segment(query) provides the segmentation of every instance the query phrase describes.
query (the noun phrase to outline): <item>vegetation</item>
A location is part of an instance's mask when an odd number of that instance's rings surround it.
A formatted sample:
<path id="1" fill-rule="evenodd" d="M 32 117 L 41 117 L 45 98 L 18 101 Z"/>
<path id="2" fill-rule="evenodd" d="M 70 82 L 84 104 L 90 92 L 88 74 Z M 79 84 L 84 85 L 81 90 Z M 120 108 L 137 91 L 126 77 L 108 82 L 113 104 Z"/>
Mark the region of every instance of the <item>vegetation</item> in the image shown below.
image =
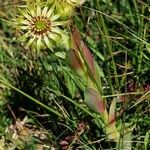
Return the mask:
<path id="1" fill-rule="evenodd" d="M 4 2 L 0 0 L 0 150 L 35 150 L 54 149 L 70 150 L 74 149 L 93 150 L 113 149 L 118 150 L 148 150 L 150 147 L 150 119 L 149 115 L 150 111 L 150 9 L 150 4 L 149 0 L 90 0 L 68 0 L 64 1 L 56 0 L 7 0 Z"/>

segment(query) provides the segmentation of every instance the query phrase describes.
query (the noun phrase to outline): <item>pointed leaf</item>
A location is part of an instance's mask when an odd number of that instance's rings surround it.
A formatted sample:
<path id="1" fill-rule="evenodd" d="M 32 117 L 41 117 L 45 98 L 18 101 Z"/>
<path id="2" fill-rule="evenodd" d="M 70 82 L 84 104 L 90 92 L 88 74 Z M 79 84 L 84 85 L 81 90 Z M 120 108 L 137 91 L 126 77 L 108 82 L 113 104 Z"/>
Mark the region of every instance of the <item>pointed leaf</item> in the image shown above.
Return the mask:
<path id="1" fill-rule="evenodd" d="M 83 77 L 83 76 L 85 73 L 85 67 L 82 61 L 82 60 L 78 54 L 74 49 L 70 49 L 67 53 L 66 55 L 66 59 L 71 68 L 79 75 Z"/>
<path id="2" fill-rule="evenodd" d="M 116 99 L 113 99 L 110 106 L 109 113 L 109 124 L 115 124 L 115 119 L 116 121 L 115 116 L 116 102 Z"/>
<path id="3" fill-rule="evenodd" d="M 96 79 L 96 73 L 95 66 L 95 62 L 93 57 L 90 51 L 87 47 L 83 41 L 81 43 L 81 48 L 85 63 L 87 64 L 90 74 Z"/>
<path id="4" fill-rule="evenodd" d="M 94 59 L 90 51 L 85 44 L 81 39 L 80 34 L 78 30 L 75 26 L 71 25 L 72 41 L 72 45 L 73 49 L 75 49 L 79 54 L 80 52 L 80 54 L 84 61 L 87 67 L 88 70 L 89 68 L 89 72 L 96 80 L 96 72 L 94 63 L 95 63 Z"/>
<path id="5" fill-rule="evenodd" d="M 80 34 L 76 27 L 72 25 L 70 26 L 71 30 L 71 34 L 72 44 L 72 48 L 76 50 L 77 51 L 79 51 L 81 47 L 81 41 Z"/>

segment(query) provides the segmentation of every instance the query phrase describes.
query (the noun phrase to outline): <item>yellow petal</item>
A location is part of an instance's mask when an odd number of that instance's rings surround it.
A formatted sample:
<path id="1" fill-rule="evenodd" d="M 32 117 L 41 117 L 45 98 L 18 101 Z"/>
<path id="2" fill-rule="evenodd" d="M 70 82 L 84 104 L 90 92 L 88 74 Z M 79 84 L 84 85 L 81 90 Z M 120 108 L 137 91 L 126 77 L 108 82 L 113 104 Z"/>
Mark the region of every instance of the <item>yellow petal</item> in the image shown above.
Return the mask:
<path id="1" fill-rule="evenodd" d="M 42 39 L 40 34 L 37 38 L 37 52 L 39 52 L 41 48 L 42 44 L 41 38 Z"/>
<path id="2" fill-rule="evenodd" d="M 47 13 L 46 16 L 47 17 L 49 18 L 52 14 L 54 10 L 55 6 L 53 5 Z"/>
<path id="3" fill-rule="evenodd" d="M 46 45 L 47 45 L 48 48 L 52 50 L 52 44 L 46 35 L 45 37 L 44 35 L 44 40 Z"/>
<path id="4" fill-rule="evenodd" d="M 38 5 L 37 8 L 37 16 L 41 16 L 41 9 Z"/>
<path id="5" fill-rule="evenodd" d="M 42 16 L 46 16 L 48 9 L 48 7 L 44 7 L 43 11 L 42 12 Z"/>

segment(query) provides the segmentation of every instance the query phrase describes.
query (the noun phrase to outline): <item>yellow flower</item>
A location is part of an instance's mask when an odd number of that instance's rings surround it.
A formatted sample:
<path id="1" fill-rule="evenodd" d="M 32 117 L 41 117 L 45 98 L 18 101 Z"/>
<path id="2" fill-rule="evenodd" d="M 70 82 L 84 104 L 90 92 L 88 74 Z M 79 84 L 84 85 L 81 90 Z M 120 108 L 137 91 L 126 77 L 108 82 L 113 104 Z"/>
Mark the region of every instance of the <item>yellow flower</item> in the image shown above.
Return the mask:
<path id="1" fill-rule="evenodd" d="M 63 30 L 59 27 L 63 25 L 67 22 L 57 20 L 59 19 L 61 15 L 57 13 L 57 15 L 54 10 L 55 8 L 54 4 L 50 7 L 43 5 L 43 6 L 38 3 L 38 5 L 33 5 L 31 8 L 31 5 L 28 5 L 20 9 L 20 13 L 15 20 L 16 20 L 16 23 L 15 23 L 23 35 L 18 39 L 23 42 L 27 42 L 27 46 L 30 47 L 35 50 L 39 51 L 39 50 L 47 47 L 52 50 L 54 46 L 60 43 L 64 40 L 68 38 L 68 37 L 64 30 Z"/>

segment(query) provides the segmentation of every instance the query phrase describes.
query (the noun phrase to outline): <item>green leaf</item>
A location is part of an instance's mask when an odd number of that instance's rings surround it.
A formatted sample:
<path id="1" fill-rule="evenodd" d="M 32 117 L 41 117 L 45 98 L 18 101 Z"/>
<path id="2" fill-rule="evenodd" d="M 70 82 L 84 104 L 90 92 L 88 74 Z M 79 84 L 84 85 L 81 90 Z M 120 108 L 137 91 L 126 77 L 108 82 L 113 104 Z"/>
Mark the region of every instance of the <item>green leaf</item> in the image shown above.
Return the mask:
<path id="1" fill-rule="evenodd" d="M 150 132 L 147 131 L 145 136 L 144 139 L 144 144 L 145 150 L 147 150 L 148 146 L 147 148 L 149 141 L 150 143 L 149 139 L 150 140 L 149 138 L 150 136 L 149 134 Z"/>

